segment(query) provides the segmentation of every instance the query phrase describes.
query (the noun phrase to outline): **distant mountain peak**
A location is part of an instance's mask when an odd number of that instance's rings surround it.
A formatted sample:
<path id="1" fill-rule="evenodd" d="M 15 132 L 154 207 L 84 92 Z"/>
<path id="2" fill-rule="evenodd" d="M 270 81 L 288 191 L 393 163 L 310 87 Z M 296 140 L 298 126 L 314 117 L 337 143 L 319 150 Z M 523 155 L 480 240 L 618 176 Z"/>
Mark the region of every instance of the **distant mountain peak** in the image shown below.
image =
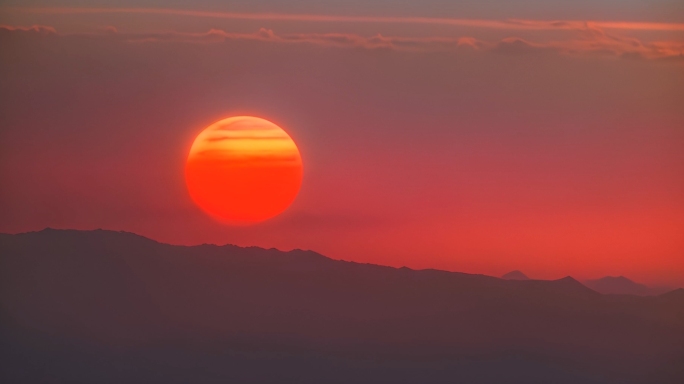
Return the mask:
<path id="1" fill-rule="evenodd" d="M 596 280 L 613 281 L 617 281 L 630 282 L 634 283 L 634 281 L 624 276 L 620 275 L 621 276 L 606 276 Z"/>
<path id="2" fill-rule="evenodd" d="M 660 298 L 683 300 L 684 300 L 684 288 L 678 288 L 665 293 L 659 295 Z"/>
<path id="3" fill-rule="evenodd" d="M 602 294 L 626 294 L 644 296 L 653 295 L 654 291 L 649 287 L 645 285 L 637 283 L 626 277 L 621 275 L 619 276 L 607 276 L 597 279 L 584 281 L 583 284 L 588 287 Z"/>
<path id="4" fill-rule="evenodd" d="M 530 280 L 528 276 L 527 276 L 522 272 L 518 270 L 514 270 L 501 276 L 502 279 L 511 280 Z"/>
<path id="5" fill-rule="evenodd" d="M 571 285 L 576 286 L 580 286 L 584 287 L 584 285 L 580 282 L 571 276 L 565 276 L 565 277 L 555 280 L 551 280 L 557 282 Z"/>

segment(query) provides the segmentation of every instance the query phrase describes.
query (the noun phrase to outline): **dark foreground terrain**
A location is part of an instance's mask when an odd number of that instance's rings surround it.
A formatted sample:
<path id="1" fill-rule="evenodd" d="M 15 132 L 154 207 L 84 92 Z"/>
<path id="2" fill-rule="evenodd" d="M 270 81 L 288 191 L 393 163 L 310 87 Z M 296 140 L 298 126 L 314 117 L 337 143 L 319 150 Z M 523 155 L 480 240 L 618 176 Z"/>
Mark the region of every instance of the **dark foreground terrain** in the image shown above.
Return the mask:
<path id="1" fill-rule="evenodd" d="M 485 276 L 429 270 L 416 271 L 332 260 L 313 252 L 206 245 L 191 247 L 165 245 L 127 232 L 50 230 L 16 235 L 0 235 L 0 383 L 510 383 L 684 383 L 684 289 L 657 296 L 601 295 L 568 277 L 557 281 L 506 280 Z"/>

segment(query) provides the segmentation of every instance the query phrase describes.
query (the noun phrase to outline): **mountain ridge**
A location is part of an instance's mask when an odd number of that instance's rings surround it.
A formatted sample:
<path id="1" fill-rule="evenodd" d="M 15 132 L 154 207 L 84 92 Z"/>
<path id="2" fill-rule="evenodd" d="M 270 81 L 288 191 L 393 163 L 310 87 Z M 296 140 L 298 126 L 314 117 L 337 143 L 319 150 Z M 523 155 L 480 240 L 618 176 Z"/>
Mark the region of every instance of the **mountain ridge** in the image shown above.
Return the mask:
<path id="1" fill-rule="evenodd" d="M 165 246 L 190 248 L 197 247 L 203 247 L 225 249 L 235 249 L 252 250 L 259 253 L 266 252 L 275 252 L 293 255 L 308 255 L 313 259 L 318 258 L 327 260 L 395 269 L 404 269 L 412 271 L 435 271 L 445 273 L 479 276 L 520 281 L 533 280 L 519 270 L 514 270 L 499 277 L 477 273 L 443 270 L 431 268 L 417 269 L 410 268 L 406 266 L 396 267 L 379 264 L 358 262 L 341 259 L 334 259 L 313 250 L 296 248 L 289 250 L 282 250 L 274 247 L 268 248 L 257 246 L 240 246 L 228 243 L 222 244 L 205 243 L 192 245 L 182 245 L 165 243 L 133 232 L 102 229 L 85 230 L 71 229 L 59 229 L 48 227 L 41 230 L 18 233 L 0 233 L 0 236 L 24 236 L 33 234 L 50 233 L 85 234 L 89 233 L 112 234 L 120 234 L 136 239 Z M 571 276 L 567 276 L 562 278 L 550 280 L 538 280 L 542 281 L 557 281 L 570 278 L 584 286 L 602 294 L 624 294 L 642 296 L 658 296 L 678 288 L 652 287 L 637 283 L 624 276 L 606 276 L 598 279 L 578 280 Z M 600 284 L 617 282 L 629 285 L 627 288 L 610 286 L 606 288 Z"/>
<path id="2" fill-rule="evenodd" d="M 673 289 L 665 287 L 653 287 L 638 283 L 624 276 L 606 276 L 598 279 L 584 280 L 582 283 L 588 287 L 602 294 L 615 294 L 645 296 L 657 296 L 666 293 Z"/>
<path id="3" fill-rule="evenodd" d="M 180 364 L 168 348 L 201 357 L 225 349 L 251 354 L 257 366 L 275 364 L 270 356 L 286 353 L 308 362 L 296 374 L 298 383 L 314 355 L 334 359 L 347 368 L 352 361 L 382 361 L 425 372 L 421 361 L 454 361 L 449 378 L 472 382 L 461 364 L 475 359 L 503 374 L 486 382 L 593 382 L 585 378 L 608 375 L 621 382 L 638 382 L 642 376 L 656 372 L 661 383 L 676 382 L 662 359 L 653 357 L 650 350 L 668 358 L 678 357 L 684 344 L 684 296 L 675 293 L 665 297 L 632 297 L 625 299 L 599 294 L 570 277 L 549 281 L 538 280 L 514 281 L 489 276 L 434 270 L 416 270 L 334 260 L 312 251 L 209 245 L 177 246 L 160 243 L 135 234 L 109 231 L 48 230 L 0 237 L 0 308 L 3 314 L 3 332 L 12 351 L 28 351 L 18 355 L 8 352 L 14 360 L 33 355 L 32 361 L 14 364 L 19 369 L 39 359 L 32 340 L 68 340 L 55 347 L 60 356 L 71 353 L 70 344 L 87 342 L 89 355 L 105 357 L 114 348 L 130 349 L 132 354 L 151 353 L 173 374 L 172 366 Z M 365 367 L 378 374 L 362 374 L 346 382 L 381 382 L 380 377 L 395 377 L 381 365 Z M 513 366 L 531 364 L 536 368 L 514 373 L 504 360 L 523 355 L 525 361 Z M 243 382 L 218 364 L 215 368 L 223 381 Z M 330 369 L 309 382 L 331 382 Z M 407 379 L 400 375 L 393 382 L 443 382 Z M 170 346 L 156 352 L 145 352 L 150 345 Z M 534 372 L 556 372 L 542 379 L 535 378 Z M 58 356 L 49 355 L 46 361 L 64 361 Z M 584 379 L 570 379 L 579 371 Z M 121 365 L 131 364 L 124 355 Z M 102 368 L 105 377 L 113 372 Z"/>

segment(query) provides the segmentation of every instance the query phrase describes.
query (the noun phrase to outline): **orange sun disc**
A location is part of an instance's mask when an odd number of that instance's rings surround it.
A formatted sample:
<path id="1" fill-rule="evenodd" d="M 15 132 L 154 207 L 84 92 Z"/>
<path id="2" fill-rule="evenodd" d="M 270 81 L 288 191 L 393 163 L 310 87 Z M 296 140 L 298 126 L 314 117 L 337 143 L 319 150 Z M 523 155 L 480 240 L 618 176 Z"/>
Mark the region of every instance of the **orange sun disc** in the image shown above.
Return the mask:
<path id="1" fill-rule="evenodd" d="M 301 157 L 298 149 L 291 137 L 276 124 L 261 118 L 246 116 L 237 116 L 218 121 L 201 132 L 194 141 L 187 159 L 185 171 L 186 183 L 192 200 L 205 212 L 220 221 L 228 223 L 255 223 L 271 218 L 283 212 L 295 200 L 300 188 L 303 174 Z"/>

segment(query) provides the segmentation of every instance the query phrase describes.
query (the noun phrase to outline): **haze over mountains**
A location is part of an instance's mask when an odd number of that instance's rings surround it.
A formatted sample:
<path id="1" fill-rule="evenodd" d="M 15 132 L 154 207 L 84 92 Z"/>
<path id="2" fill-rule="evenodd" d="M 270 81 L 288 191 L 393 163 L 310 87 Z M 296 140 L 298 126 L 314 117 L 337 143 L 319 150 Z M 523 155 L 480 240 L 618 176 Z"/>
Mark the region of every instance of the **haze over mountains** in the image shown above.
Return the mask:
<path id="1" fill-rule="evenodd" d="M 601 295 L 569 277 L 555 281 L 515 280 L 433 270 L 414 270 L 332 260 L 314 252 L 204 245 L 190 247 L 165 245 L 128 232 L 50 230 L 14 235 L 0 234 L 0 303 L 2 354 L 1 381 L 9 383 L 52 382 L 210 383 L 221 382 L 260 383 L 455 383 L 681 383 L 684 375 L 684 290 L 680 289 L 659 296 Z"/>

